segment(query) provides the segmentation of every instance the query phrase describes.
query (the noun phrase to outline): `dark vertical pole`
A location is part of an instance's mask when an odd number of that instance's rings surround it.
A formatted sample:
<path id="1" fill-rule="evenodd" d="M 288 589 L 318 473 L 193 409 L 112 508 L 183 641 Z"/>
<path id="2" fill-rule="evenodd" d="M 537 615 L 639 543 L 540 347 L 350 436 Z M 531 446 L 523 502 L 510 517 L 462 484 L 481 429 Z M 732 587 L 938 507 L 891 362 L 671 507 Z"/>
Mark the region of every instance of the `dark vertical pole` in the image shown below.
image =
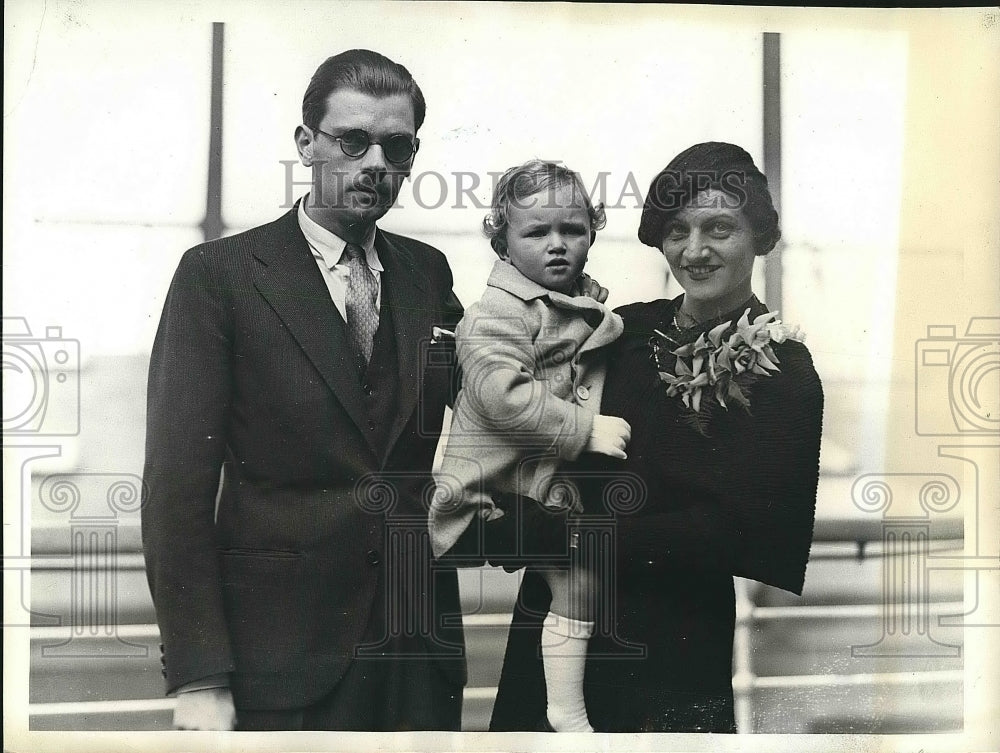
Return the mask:
<path id="1" fill-rule="evenodd" d="M 781 217 L 781 107 L 780 84 L 780 33 L 763 33 L 763 171 L 767 177 L 775 207 Z M 782 310 L 782 251 L 783 243 L 779 241 L 778 245 L 765 258 L 765 300 L 771 310 Z"/>
<path id="2" fill-rule="evenodd" d="M 222 184 L 222 145 L 224 24 L 216 21 L 212 26 L 212 44 L 210 118 L 210 134 L 205 218 L 201 224 L 204 240 L 209 241 L 221 237 L 225 229 L 222 218 L 221 200 Z"/>

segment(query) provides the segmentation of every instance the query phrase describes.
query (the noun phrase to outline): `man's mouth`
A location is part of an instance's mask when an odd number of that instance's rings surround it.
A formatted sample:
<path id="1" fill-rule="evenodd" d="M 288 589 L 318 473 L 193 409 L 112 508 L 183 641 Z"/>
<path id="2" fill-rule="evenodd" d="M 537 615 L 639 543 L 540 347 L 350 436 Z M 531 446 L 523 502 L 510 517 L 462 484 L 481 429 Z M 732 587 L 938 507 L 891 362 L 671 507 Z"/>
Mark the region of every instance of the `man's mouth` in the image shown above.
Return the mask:
<path id="1" fill-rule="evenodd" d="M 355 208 L 369 208 L 388 203 L 389 196 L 387 190 L 379 190 L 375 187 L 358 185 L 352 187 L 350 193 L 351 197 L 351 202 Z"/>

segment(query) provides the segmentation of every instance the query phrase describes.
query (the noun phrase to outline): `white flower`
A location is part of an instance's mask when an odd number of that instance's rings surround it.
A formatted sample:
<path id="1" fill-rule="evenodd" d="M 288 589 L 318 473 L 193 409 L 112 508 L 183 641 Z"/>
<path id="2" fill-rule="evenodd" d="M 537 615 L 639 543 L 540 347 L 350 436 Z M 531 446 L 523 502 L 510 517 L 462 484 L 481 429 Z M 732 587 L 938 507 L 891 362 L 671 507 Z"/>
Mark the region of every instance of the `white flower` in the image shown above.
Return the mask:
<path id="1" fill-rule="evenodd" d="M 798 326 L 790 326 L 777 319 L 777 312 L 765 312 L 750 322 L 748 308 L 736 322 L 724 322 L 702 334 L 694 341 L 678 347 L 667 335 L 655 329 L 651 343 L 660 378 L 667 387 L 667 396 L 679 397 L 692 414 L 695 428 L 707 437 L 706 426 L 707 416 L 700 410 L 705 400 L 713 400 L 728 411 L 729 400 L 749 410 L 750 400 L 745 390 L 757 377 L 767 377 L 780 371 L 778 360 L 770 345 L 792 340 L 802 341 L 805 335 Z M 675 357 L 673 373 L 660 368 L 661 353 L 670 353 Z M 728 338 L 722 337 L 731 327 L 732 332 Z"/>
<path id="2" fill-rule="evenodd" d="M 766 327 L 771 340 L 776 343 L 782 343 L 789 339 L 799 341 L 804 341 L 804 334 L 798 325 L 791 326 L 779 321 L 767 324 Z"/>

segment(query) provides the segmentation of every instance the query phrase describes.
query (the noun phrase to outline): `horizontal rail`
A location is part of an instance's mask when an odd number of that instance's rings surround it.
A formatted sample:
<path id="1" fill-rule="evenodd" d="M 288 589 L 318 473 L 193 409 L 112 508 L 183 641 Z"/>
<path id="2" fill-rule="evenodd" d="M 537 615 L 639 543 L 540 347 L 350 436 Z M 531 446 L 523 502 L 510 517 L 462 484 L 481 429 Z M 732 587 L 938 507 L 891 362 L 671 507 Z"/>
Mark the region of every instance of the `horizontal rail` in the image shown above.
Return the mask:
<path id="1" fill-rule="evenodd" d="M 885 685 L 898 686 L 923 686 L 937 684 L 958 684 L 964 681 L 963 670 L 935 670 L 910 673 L 881 673 L 838 675 L 762 676 L 741 683 L 739 677 L 734 678 L 734 691 L 738 693 L 759 690 Z M 34 703 L 28 704 L 28 714 L 32 717 L 110 715 L 172 711 L 176 702 L 173 698 L 140 699 L 104 701 Z M 463 695 L 466 701 L 493 701 L 498 693 L 495 686 L 466 688 Z"/>
<path id="2" fill-rule="evenodd" d="M 779 620 L 827 620 L 880 618 L 900 607 L 877 604 L 850 604 L 844 605 L 781 606 L 777 607 L 752 607 L 748 616 L 738 616 L 739 621 L 768 622 Z M 30 640 L 37 641 L 65 639 L 72 634 L 86 638 L 98 639 L 118 637 L 123 639 L 157 641 L 159 637 L 158 626 L 154 623 L 100 626 L 91 625 L 75 626 L 30 626 Z M 478 629 L 510 628 L 513 615 L 505 612 L 468 614 L 462 616 L 463 627 Z M 933 602 L 928 605 L 929 613 L 933 615 L 962 614 L 965 608 L 963 602 Z"/>
<path id="3" fill-rule="evenodd" d="M 60 626 L 30 626 L 30 641 L 42 641 L 66 639 L 72 635 L 87 639 L 122 638 L 128 640 L 143 640 L 159 642 L 159 629 L 156 623 L 142 623 L 140 624 L 122 624 L 97 626 L 91 625 L 74 626 L 70 625 Z"/>
<path id="4" fill-rule="evenodd" d="M 886 522 L 875 514 L 869 518 L 821 518 L 816 520 L 812 540 L 816 543 L 841 542 L 858 542 L 873 543 L 882 541 Z M 45 525 L 33 528 L 31 532 L 31 549 L 34 555 L 66 555 L 71 526 L 61 525 Z M 118 524 L 112 523 L 107 527 L 114 530 L 119 557 L 126 554 L 139 554 L 142 550 L 141 531 L 139 526 L 131 522 Z M 959 517 L 927 518 L 928 535 L 931 540 L 962 540 L 965 521 Z"/>
<path id="5" fill-rule="evenodd" d="M 838 540 L 817 542 L 810 555 L 810 561 L 850 559 L 857 560 L 870 560 L 894 556 L 913 556 L 912 552 L 891 550 L 886 552 L 880 541 L 871 542 Z M 940 538 L 928 542 L 926 553 L 929 557 L 929 565 L 940 569 L 949 567 L 965 569 L 1000 569 L 1000 559 L 984 557 L 967 557 L 962 555 L 962 539 Z M 5 570 L 29 569 L 38 571 L 75 570 L 78 564 L 69 552 L 36 553 L 29 557 L 5 557 Z M 144 571 L 145 565 L 143 554 L 137 552 L 121 551 L 115 555 L 114 568 L 121 572 Z M 949 552 L 955 554 L 949 558 L 941 555 Z"/>
<path id="6" fill-rule="evenodd" d="M 757 676 L 744 687 L 737 687 L 739 680 L 734 676 L 734 690 L 789 689 L 808 687 L 835 687 L 885 685 L 898 686 L 916 686 L 936 684 L 949 684 L 962 683 L 964 679 L 964 670 L 929 670 L 916 672 L 872 673 L 824 675 Z"/>
<path id="7" fill-rule="evenodd" d="M 862 604 L 858 605 L 831 605 L 764 607 L 753 607 L 748 620 L 753 621 L 768 621 L 790 619 L 842 619 L 879 618 L 892 611 L 902 609 L 905 605 L 892 605 L 888 608 L 881 604 Z M 966 606 L 961 602 L 933 602 L 927 605 L 931 614 L 956 614 L 964 612 Z"/>
<path id="8" fill-rule="evenodd" d="M 28 715 L 36 717 L 121 714 L 126 713 L 149 713 L 165 711 L 172 711 L 175 705 L 175 698 L 163 698 L 161 699 L 140 699 L 105 701 L 33 703 L 28 704 Z"/>
<path id="9" fill-rule="evenodd" d="M 31 703 L 28 707 L 29 716 L 41 717 L 119 714 L 126 713 L 153 713 L 173 710 L 176 703 L 175 698 L 162 698 L 160 699 L 140 699 L 103 701 Z M 466 688 L 464 692 L 464 700 L 479 701 L 494 701 L 497 693 L 497 687 Z"/>

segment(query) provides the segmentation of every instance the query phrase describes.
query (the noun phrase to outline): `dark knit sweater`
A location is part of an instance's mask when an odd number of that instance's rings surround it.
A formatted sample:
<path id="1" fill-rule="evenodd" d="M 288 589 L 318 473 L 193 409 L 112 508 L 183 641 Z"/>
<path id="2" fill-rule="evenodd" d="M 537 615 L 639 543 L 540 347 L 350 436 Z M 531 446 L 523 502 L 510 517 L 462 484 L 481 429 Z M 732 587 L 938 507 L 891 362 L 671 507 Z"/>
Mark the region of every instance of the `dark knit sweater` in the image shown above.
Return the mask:
<path id="1" fill-rule="evenodd" d="M 649 340 L 654 330 L 671 328 L 678 300 L 624 306 L 625 336 L 613 347 L 601 413 L 626 418 L 633 430 L 625 462 L 591 454 L 577 463 L 588 513 L 612 522 L 615 551 L 596 633 L 590 644 L 586 680 L 587 709 L 592 723 L 598 731 L 734 731 L 731 667 L 735 613 L 733 574 L 801 594 L 814 521 L 823 400 L 822 389 L 806 346 L 792 340 L 773 346 L 781 372 L 758 380 L 749 388 L 750 410 L 713 408 L 706 438 L 691 426 L 680 398 L 667 396 L 652 359 Z M 549 593 L 538 573 L 526 573 L 511 631 L 491 729 L 533 729 L 544 712 L 545 686 L 538 654 L 541 617 L 548 609 Z M 642 496 L 627 505 L 612 502 L 624 479 Z M 751 318 L 767 309 L 755 298 L 726 317 L 736 319 L 749 305 Z M 693 340 L 697 331 L 679 334 Z"/>

